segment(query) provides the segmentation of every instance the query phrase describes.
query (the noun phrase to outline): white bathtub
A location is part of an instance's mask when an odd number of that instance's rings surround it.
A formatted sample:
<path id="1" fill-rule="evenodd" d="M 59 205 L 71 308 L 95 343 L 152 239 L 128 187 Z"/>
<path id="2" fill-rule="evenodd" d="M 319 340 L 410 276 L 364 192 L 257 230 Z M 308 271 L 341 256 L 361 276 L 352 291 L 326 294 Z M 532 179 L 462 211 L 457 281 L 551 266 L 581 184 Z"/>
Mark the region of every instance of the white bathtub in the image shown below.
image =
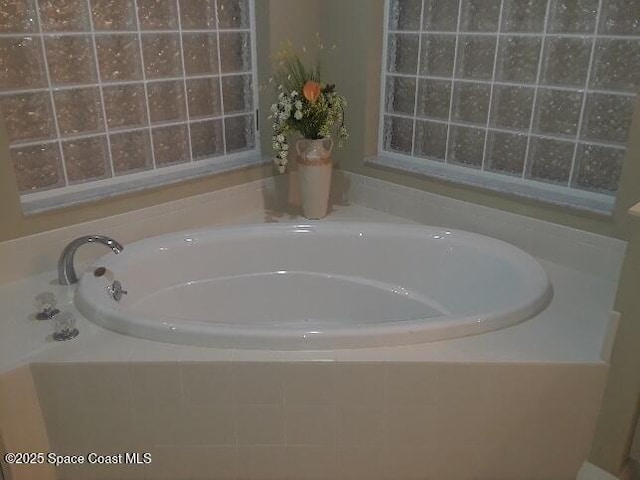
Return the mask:
<path id="1" fill-rule="evenodd" d="M 552 298 L 552 287 L 542 266 L 531 256 L 509 244 L 480 235 L 441 228 L 389 224 L 320 222 L 316 224 L 292 225 L 269 224 L 250 226 L 215 228 L 200 231 L 159 236 L 126 246 L 122 255 L 105 254 L 83 275 L 74 299 L 80 312 L 99 326 L 129 335 L 170 343 L 237 348 L 290 350 L 343 348 L 421 343 L 471 335 L 503 328 L 525 321 L 546 308 Z M 109 297 L 107 286 L 116 278 L 128 292 L 119 303 Z M 107 274 L 97 278 L 93 272 L 97 266 L 107 267 Z"/>

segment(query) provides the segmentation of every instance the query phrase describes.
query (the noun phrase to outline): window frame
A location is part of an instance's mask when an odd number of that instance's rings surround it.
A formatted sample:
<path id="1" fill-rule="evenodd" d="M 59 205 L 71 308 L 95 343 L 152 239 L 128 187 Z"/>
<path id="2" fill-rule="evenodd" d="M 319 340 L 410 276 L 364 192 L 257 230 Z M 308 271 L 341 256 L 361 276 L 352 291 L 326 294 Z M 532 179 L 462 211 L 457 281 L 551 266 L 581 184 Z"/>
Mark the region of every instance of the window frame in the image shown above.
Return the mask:
<path id="1" fill-rule="evenodd" d="M 126 33 L 138 36 L 145 33 L 160 34 L 174 34 L 180 37 L 181 59 L 183 55 L 182 44 L 182 35 L 191 33 L 195 34 L 213 32 L 218 40 L 221 32 L 249 32 L 250 37 L 251 70 L 245 72 L 223 73 L 219 70 L 216 74 L 187 76 L 186 72 L 182 72 L 182 76 L 153 79 L 143 78 L 137 81 L 106 82 L 96 79 L 94 83 L 62 87 L 66 89 L 95 87 L 100 88 L 122 85 L 143 85 L 145 89 L 148 84 L 160 81 L 183 81 L 201 78 L 222 78 L 226 76 L 251 75 L 253 111 L 226 115 L 223 110 L 220 115 L 201 118 L 189 118 L 179 121 L 152 124 L 149 117 L 146 125 L 127 128 L 108 129 L 104 118 L 104 131 L 96 133 L 68 135 L 48 140 L 21 142 L 11 145 L 8 140 L 6 153 L 11 164 L 11 149 L 52 143 L 61 149 L 60 142 L 87 138 L 104 137 L 109 143 L 109 135 L 134 132 L 149 132 L 149 140 L 153 142 L 152 129 L 182 125 L 188 126 L 203 121 L 218 120 L 222 122 L 223 146 L 226 142 L 224 118 L 252 116 L 254 123 L 254 148 L 195 160 L 190 149 L 191 157 L 187 163 L 156 167 L 146 170 L 127 174 L 115 175 L 105 179 L 92 180 L 70 185 L 65 177 L 66 185 L 33 192 L 18 192 L 23 213 L 29 215 L 163 186 L 266 164 L 272 161 L 263 156 L 261 146 L 259 112 L 259 92 L 255 5 L 255 0 L 247 0 L 249 7 L 249 28 L 216 29 L 184 30 L 179 23 L 176 29 L 158 31 L 137 29 Z M 40 29 L 36 32 L 2 34 L 7 37 L 31 37 L 41 39 L 44 54 L 44 40 L 50 35 L 64 35 L 66 32 L 44 32 Z M 59 88 L 50 84 L 46 87 L 6 91 L 6 95 L 34 92 L 46 92 L 51 96 Z M 97 31 L 92 28 L 85 33 L 89 36 L 113 33 L 109 31 Z M 133 1 L 137 19 L 137 0 Z M 140 53 L 141 66 L 144 70 L 144 61 Z M 210 0 L 215 1 L 217 22 L 217 0 Z M 148 101 L 145 94 L 145 107 Z M 113 160 L 109 158 L 110 166 Z M 42 61 L 47 62 L 46 56 Z"/>
<path id="2" fill-rule="evenodd" d="M 417 113 L 419 79 L 433 77 L 420 75 L 419 62 L 421 57 L 422 37 L 429 32 L 423 30 L 424 0 L 421 7 L 420 30 L 403 31 L 390 29 L 390 13 L 392 0 L 384 0 L 383 37 L 380 83 L 377 154 L 365 158 L 364 164 L 460 185 L 475 187 L 491 192 L 610 217 L 614 211 L 618 194 L 608 194 L 570 187 L 573 171 L 577 164 L 577 153 L 575 153 L 567 186 L 526 178 L 527 161 L 526 157 L 521 177 L 484 170 L 484 165 L 479 169 L 436 160 L 415 155 L 416 122 L 422 119 Z M 389 36 L 393 33 L 417 34 L 420 40 L 416 75 L 389 72 Z M 387 79 L 394 77 L 416 78 L 414 115 L 388 113 L 386 106 Z M 385 121 L 387 117 L 413 120 L 412 139 L 412 155 L 393 151 L 385 150 Z M 454 121 L 451 117 L 451 104 L 449 120 L 437 122 L 447 125 L 447 151 L 449 147 L 449 130 L 453 125 L 481 129 L 485 132 L 484 161 L 488 154 L 488 132 L 508 133 L 512 134 L 517 131 L 489 125 L 492 105 L 490 100 L 487 125 L 481 126 Z M 459 28 L 463 0 L 456 0 L 458 4 L 458 26 L 454 32 L 448 32 L 456 37 L 456 47 L 451 78 L 441 78 L 452 82 L 452 87 L 456 80 L 466 81 L 456 76 L 458 45 L 459 38 L 465 34 L 475 34 L 480 32 L 462 32 Z M 531 35 L 542 37 L 539 70 L 544 57 L 545 39 L 548 38 L 545 25 L 545 32 Z M 534 133 L 529 125 L 528 137 L 533 138 L 545 138 L 560 139 L 557 135 L 546 136 Z M 468 80 L 471 84 L 488 83 L 493 87 L 502 84 L 493 78 L 487 81 Z M 586 93 L 595 89 L 581 88 L 580 92 L 584 93 L 583 110 L 586 104 Z M 541 84 L 537 79 L 532 88 L 555 88 Z M 598 33 L 583 35 L 594 40 L 594 51 Z M 577 149 L 580 143 L 579 133 L 571 141 L 575 143 Z M 548 4 L 544 22 L 548 22 L 551 0 Z M 596 18 L 596 30 L 601 19 L 601 7 Z M 595 59 L 591 57 L 587 76 L 591 76 L 591 68 Z M 583 144 L 596 144 L 600 142 L 584 140 Z M 583 120 L 582 111 L 578 127 L 578 133 Z M 625 159 L 629 151 L 627 142 L 625 149 Z M 453 87 L 450 100 L 453 104 Z M 532 111 L 532 119 L 535 108 L 535 99 Z M 499 53 L 496 45 L 496 60 Z M 636 105 L 639 98 L 635 95 Z M 434 119 L 424 118 L 428 122 Z"/>

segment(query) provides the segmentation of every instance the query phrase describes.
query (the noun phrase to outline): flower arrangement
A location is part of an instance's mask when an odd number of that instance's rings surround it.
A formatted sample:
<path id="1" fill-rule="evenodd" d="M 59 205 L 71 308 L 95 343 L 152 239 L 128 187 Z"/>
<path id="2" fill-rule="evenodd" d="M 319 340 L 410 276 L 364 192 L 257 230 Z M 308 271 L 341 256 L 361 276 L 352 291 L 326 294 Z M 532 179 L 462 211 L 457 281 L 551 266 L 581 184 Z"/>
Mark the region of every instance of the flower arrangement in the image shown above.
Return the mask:
<path id="1" fill-rule="evenodd" d="M 337 126 L 338 146 L 342 147 L 349 135 L 344 122 L 346 99 L 335 91 L 335 85 L 322 82 L 319 64 L 313 69 L 306 68 L 298 54 L 289 47 L 278 54 L 279 61 L 276 76 L 278 95 L 277 102 L 271 106 L 271 114 L 269 118 L 273 120 L 273 148 L 276 153 L 275 163 L 280 173 L 284 173 L 288 162 L 289 150 L 288 136 L 292 133 L 299 132 L 304 138 L 314 140 L 331 138 Z"/>

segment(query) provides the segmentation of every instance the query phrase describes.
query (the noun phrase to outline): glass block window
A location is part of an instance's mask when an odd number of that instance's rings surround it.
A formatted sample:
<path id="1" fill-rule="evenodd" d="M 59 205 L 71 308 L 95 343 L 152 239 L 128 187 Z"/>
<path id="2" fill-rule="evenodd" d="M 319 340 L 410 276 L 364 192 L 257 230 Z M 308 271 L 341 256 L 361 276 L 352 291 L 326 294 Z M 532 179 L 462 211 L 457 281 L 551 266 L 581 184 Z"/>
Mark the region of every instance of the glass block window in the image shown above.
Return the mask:
<path id="1" fill-rule="evenodd" d="M 612 196 L 616 193 L 637 90 L 640 86 L 640 2 L 636 0 L 387 0 L 382 109 L 380 132 L 380 152 L 412 157 L 425 163 L 436 162 L 528 181 L 555 185 L 567 191 L 579 191 Z"/>
<path id="2" fill-rule="evenodd" d="M 256 151 L 254 40 L 252 0 L 9 0 L 0 8 L 0 108 L 10 143 L 10 156 L 15 169 L 19 190 L 23 195 L 50 189 L 64 192 L 81 185 L 115 182 L 129 175 L 183 168 L 231 155 L 244 156 Z"/>

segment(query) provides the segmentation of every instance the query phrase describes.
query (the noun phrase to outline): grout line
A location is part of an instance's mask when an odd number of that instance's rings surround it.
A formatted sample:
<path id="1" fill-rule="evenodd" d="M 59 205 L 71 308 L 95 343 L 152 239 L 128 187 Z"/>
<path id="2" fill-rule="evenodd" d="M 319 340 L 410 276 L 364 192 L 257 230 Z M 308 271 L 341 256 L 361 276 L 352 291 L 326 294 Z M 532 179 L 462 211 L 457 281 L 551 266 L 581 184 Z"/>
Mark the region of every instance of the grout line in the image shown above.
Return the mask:
<path id="1" fill-rule="evenodd" d="M 62 144 L 56 106 L 54 99 L 52 84 L 46 51 L 45 42 L 43 38 L 39 38 L 43 59 L 42 60 L 44 65 L 49 94 L 57 139 L 58 148 L 62 170 L 64 183 L 64 187 L 69 186 L 68 176 L 62 147 Z M 38 28 L 39 30 L 42 24 L 38 5 L 36 5 L 35 9 Z"/>
<path id="2" fill-rule="evenodd" d="M 537 103 L 538 91 L 540 87 L 540 81 L 546 48 L 545 35 L 548 28 L 551 0 L 546 0 L 547 2 L 544 20 L 544 33 L 542 37 L 539 54 L 540 55 L 539 59 L 533 98 L 528 135 L 523 164 L 523 169 L 521 178 L 525 180 L 528 167 L 529 167 L 529 156 L 534 123 L 537 110 Z"/>
<path id="3" fill-rule="evenodd" d="M 455 35 L 470 36 L 494 36 L 497 34 L 500 36 L 525 37 L 535 37 L 554 38 L 563 37 L 585 39 L 596 37 L 600 39 L 617 40 L 640 40 L 640 35 L 622 35 L 600 34 L 596 33 L 592 34 L 575 33 L 567 32 L 540 33 L 532 32 L 499 32 L 501 33 L 482 31 L 434 31 L 397 30 L 388 30 L 388 34 L 396 34 L 415 35 L 419 34 L 440 35 L 446 35 L 451 36 Z M 546 22 L 548 17 L 544 17 Z"/>
<path id="4" fill-rule="evenodd" d="M 574 149 L 569 178 L 569 185 L 571 185 L 574 179 L 578 152 L 578 145 L 584 124 L 584 117 L 586 110 L 586 106 L 588 98 L 588 88 L 591 81 L 592 69 L 594 63 L 597 40 L 596 36 L 599 26 L 602 8 L 603 8 L 603 0 L 599 0 L 594 30 L 594 35 L 592 42 L 589 62 L 580 112 L 575 138 L 576 143 Z"/>
<path id="5" fill-rule="evenodd" d="M 177 12 L 180 46 L 181 62 L 183 73 L 183 77 L 181 80 L 183 85 L 186 121 L 188 139 L 189 159 L 190 163 L 194 162 L 193 149 L 191 135 L 190 118 L 188 96 L 187 86 L 186 71 L 184 56 L 183 38 L 182 31 L 182 26 L 180 4 L 180 0 L 174 0 L 177 5 Z"/>
<path id="6" fill-rule="evenodd" d="M 484 126 L 478 124 L 450 121 L 429 117 L 418 117 L 418 120 L 423 120 L 428 122 L 446 125 L 449 124 L 453 126 L 480 129 L 484 129 Z M 621 150 L 626 150 L 626 145 L 586 139 L 578 142 L 580 144 L 585 144 Z M 536 138 L 551 139 L 571 143 L 576 143 L 574 137 L 532 132 L 531 137 Z M 501 133 L 506 133 L 514 135 L 521 134 L 528 134 L 528 132 L 523 130 L 505 128 L 490 126 L 488 130 Z M 397 113 L 390 113 L 386 116 L 407 119 L 413 118 L 411 116 Z"/>
<path id="7" fill-rule="evenodd" d="M 411 152 L 412 156 L 415 156 L 417 129 L 417 117 L 419 84 L 420 84 L 418 77 L 420 73 L 422 50 L 422 40 L 423 36 L 420 34 L 418 38 L 418 55 L 416 65 L 416 75 L 412 78 L 415 78 L 414 105 L 412 132 L 412 141 Z M 422 29 L 424 18 L 424 1 L 421 2 L 420 23 L 420 28 Z"/>
<path id="8" fill-rule="evenodd" d="M 459 83 L 469 83 L 484 84 L 488 85 L 493 84 L 501 86 L 505 86 L 526 87 L 535 88 L 536 84 L 534 83 L 499 81 L 453 77 L 453 80 Z M 603 89 L 589 89 L 589 93 L 598 93 L 636 98 L 637 94 L 633 92 L 629 92 L 615 91 Z M 544 88 L 549 88 L 557 90 L 573 92 L 583 92 L 584 88 L 563 85 L 551 84 L 541 84 L 540 86 Z M 452 77 L 446 77 L 431 75 L 418 75 L 418 79 L 423 79 L 447 81 L 452 80 Z M 387 76 L 392 77 L 415 78 L 415 76 L 401 73 L 388 73 Z"/>
<path id="9" fill-rule="evenodd" d="M 97 84 L 95 85 L 98 89 L 100 96 L 101 105 L 103 120 L 105 131 L 105 141 L 106 139 L 109 166 L 112 178 L 115 178 L 115 169 L 112 155 L 111 144 L 111 140 L 106 111 L 106 105 L 104 99 L 103 87 L 100 70 L 96 42 L 96 38 L 94 32 L 94 25 L 92 11 L 91 0 L 86 0 L 86 4 L 88 9 L 89 22 L 91 33 L 91 39 L 94 57 L 96 72 Z M 89 138 L 94 135 L 89 135 L 85 138 Z"/>
<path id="10" fill-rule="evenodd" d="M 135 17 L 140 57 L 140 63 L 143 81 L 144 81 L 144 89 L 146 113 L 147 113 L 148 132 L 151 151 L 152 166 L 155 171 L 157 168 L 155 156 L 155 150 L 152 131 L 151 128 L 151 121 L 149 103 L 145 63 L 142 40 L 137 0 L 133 0 L 133 5 L 135 12 Z"/>
<path id="11" fill-rule="evenodd" d="M 25 36 L 34 37 L 50 37 L 73 36 L 85 36 L 94 35 L 98 36 L 123 35 L 136 35 L 137 33 L 146 34 L 156 34 L 201 33 L 212 33 L 209 29 L 187 29 L 147 30 L 139 29 L 137 30 L 102 30 L 80 31 L 35 32 L 11 33 L 0 33 L 0 38 L 24 38 Z M 222 29 L 223 32 L 236 33 L 251 33 L 251 29 Z"/>
<path id="12" fill-rule="evenodd" d="M 458 0 L 458 12 L 456 30 L 454 54 L 452 75 L 451 82 L 451 93 L 449 105 L 449 111 L 447 131 L 444 163 L 449 164 L 449 147 L 450 143 L 452 122 L 453 108 L 453 104 L 457 63 L 460 39 L 460 30 L 462 10 L 462 0 Z"/>
<path id="13" fill-rule="evenodd" d="M 500 38 L 500 34 L 502 27 L 504 4 L 504 0 L 500 0 L 500 9 L 498 21 L 498 35 L 496 36 L 494 58 L 490 91 L 489 102 L 488 106 L 485 137 L 482 161 L 481 167 L 481 171 L 485 170 L 486 166 L 488 150 L 490 126 L 491 122 L 491 116 L 493 112 L 493 103 L 494 91 L 496 83 L 495 81 L 497 68 L 499 47 Z"/>
<path id="14" fill-rule="evenodd" d="M 218 0 L 214 0 L 214 9 L 216 29 L 217 52 L 218 60 L 218 72 L 222 73 L 221 57 L 220 34 L 219 26 L 218 7 Z M 221 120 L 222 128 L 223 155 L 227 155 L 226 136 L 226 130 L 224 118 Z M 223 118 L 225 113 L 223 93 L 222 82 L 222 78 L 219 81 L 219 88 L 220 102 L 221 114 Z"/>

